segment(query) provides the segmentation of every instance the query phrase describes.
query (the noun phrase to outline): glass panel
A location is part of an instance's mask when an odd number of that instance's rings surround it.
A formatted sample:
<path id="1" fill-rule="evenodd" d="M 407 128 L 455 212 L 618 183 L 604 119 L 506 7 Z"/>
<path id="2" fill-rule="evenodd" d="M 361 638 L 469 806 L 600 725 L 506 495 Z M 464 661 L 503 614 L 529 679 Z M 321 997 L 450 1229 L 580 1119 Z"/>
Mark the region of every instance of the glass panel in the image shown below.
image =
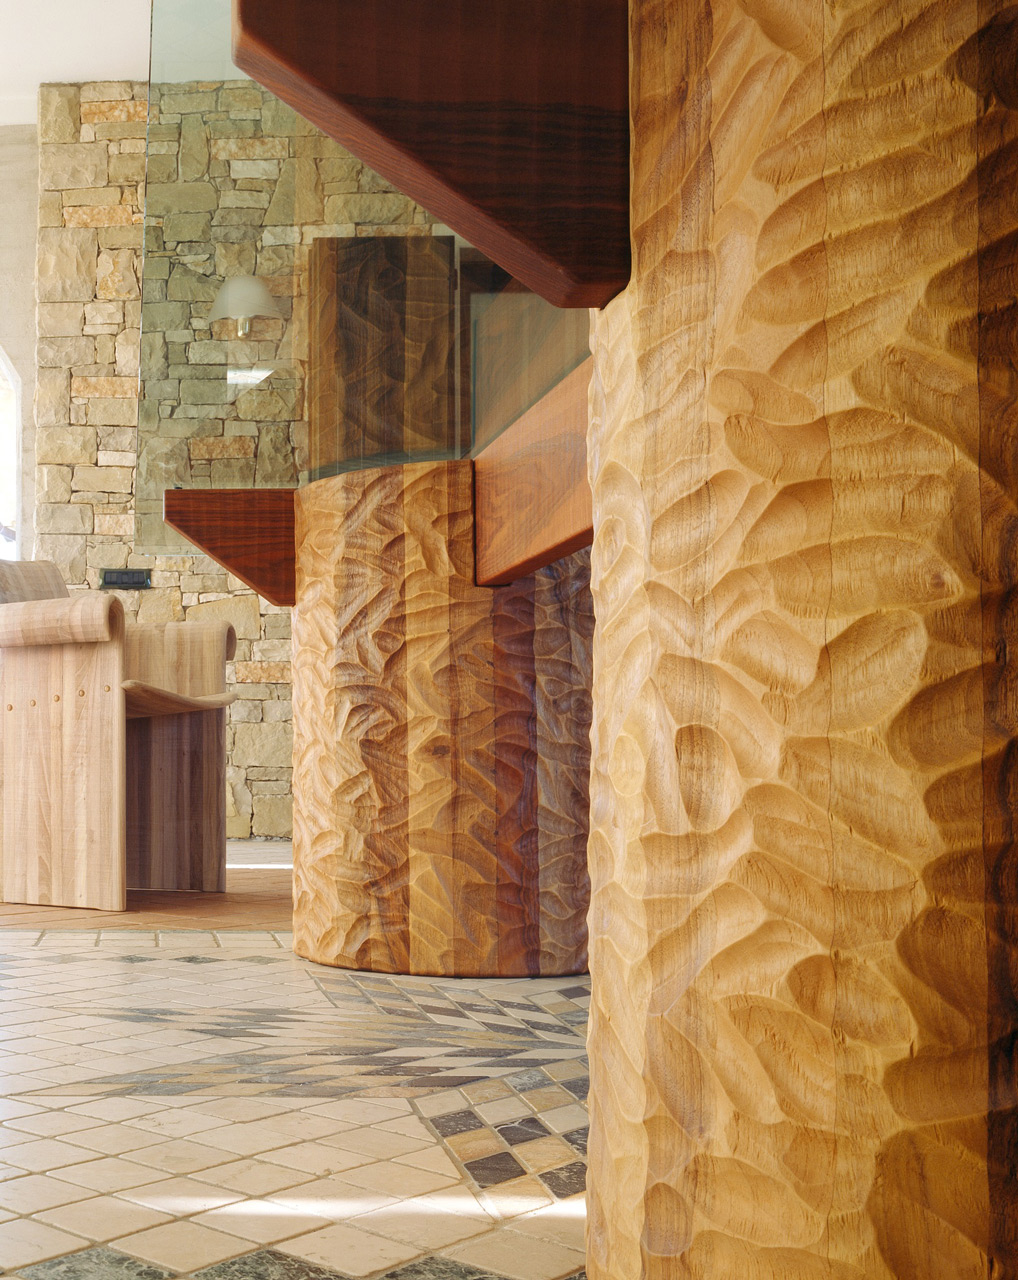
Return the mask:
<path id="1" fill-rule="evenodd" d="M 195 552 L 161 520 L 165 488 L 289 487 L 347 469 L 476 453 L 588 355 L 588 312 L 557 310 L 528 291 L 261 87 L 237 73 L 230 60 L 229 0 L 154 0 L 148 156 L 136 541 L 140 552 Z"/>

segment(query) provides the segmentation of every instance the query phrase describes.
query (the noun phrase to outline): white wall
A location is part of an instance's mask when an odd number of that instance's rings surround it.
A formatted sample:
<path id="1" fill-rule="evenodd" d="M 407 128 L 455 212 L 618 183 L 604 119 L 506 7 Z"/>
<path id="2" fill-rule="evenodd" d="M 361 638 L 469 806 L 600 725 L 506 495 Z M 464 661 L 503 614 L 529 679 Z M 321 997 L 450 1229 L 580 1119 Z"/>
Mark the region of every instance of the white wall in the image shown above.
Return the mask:
<path id="1" fill-rule="evenodd" d="M 19 542 L 24 556 L 31 557 L 35 466 L 33 405 L 36 368 L 35 267 L 38 209 L 38 151 L 35 125 L 0 126 L 0 191 L 4 192 L 0 217 L 0 344 L 21 380 L 21 412 L 22 432 L 21 455 L 21 508 L 19 514 Z"/>

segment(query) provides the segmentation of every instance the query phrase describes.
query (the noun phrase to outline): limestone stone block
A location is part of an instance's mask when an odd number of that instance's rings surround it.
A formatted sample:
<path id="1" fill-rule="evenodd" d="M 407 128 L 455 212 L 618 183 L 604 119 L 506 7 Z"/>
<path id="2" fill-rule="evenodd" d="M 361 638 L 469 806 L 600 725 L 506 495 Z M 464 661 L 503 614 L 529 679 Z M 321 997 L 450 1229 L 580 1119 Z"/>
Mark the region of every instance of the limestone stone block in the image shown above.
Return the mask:
<path id="1" fill-rule="evenodd" d="M 252 832 L 253 836 L 288 837 L 292 835 L 292 823 L 293 807 L 292 796 L 288 795 L 253 795 Z"/>
<path id="2" fill-rule="evenodd" d="M 187 610 L 187 620 L 202 621 L 227 621 L 234 626 L 238 639 L 244 640 L 259 639 L 261 630 L 259 605 L 257 596 L 251 593 L 233 595 L 192 605 Z M 252 696 L 251 691 L 246 691 L 246 696 Z"/>
<path id="3" fill-rule="evenodd" d="M 68 423 L 70 375 L 67 370 L 41 367 L 37 372 L 35 395 L 35 415 L 37 427 L 42 427 L 62 425 Z"/>
<path id="4" fill-rule="evenodd" d="M 113 365 L 115 358 L 115 326 L 108 327 L 104 326 L 102 331 L 95 336 L 95 365 L 108 366 Z M 112 332 L 106 332 L 107 328 L 112 329 Z"/>
<path id="5" fill-rule="evenodd" d="M 287 426 L 265 426 L 259 432 L 256 458 L 255 483 L 257 487 L 280 488 L 296 486 L 296 466 Z"/>
<path id="6" fill-rule="evenodd" d="M 295 136 L 305 132 L 313 131 L 313 127 L 296 114 L 294 109 L 273 96 L 267 96 L 262 107 L 261 125 L 263 134 L 267 136 Z"/>
<path id="7" fill-rule="evenodd" d="M 95 354 L 95 340 L 90 337 L 40 337 L 37 344 L 37 359 L 39 367 L 47 367 L 67 369 L 73 366 L 92 365 Z"/>
<path id="8" fill-rule="evenodd" d="M 122 202 L 120 188 L 111 186 L 76 189 L 68 189 L 61 192 L 61 197 L 63 205 L 66 209 L 70 206 L 119 206 Z"/>
<path id="9" fill-rule="evenodd" d="M 181 602 L 181 594 L 178 588 L 155 588 L 139 593 L 138 623 L 161 624 L 169 622 L 182 621 L 184 617 L 184 611 Z"/>
<path id="10" fill-rule="evenodd" d="M 138 402 L 136 398 L 94 398 L 86 401 L 86 422 L 93 426 L 136 426 L 138 421 Z"/>
<path id="11" fill-rule="evenodd" d="M 228 351 L 225 343 L 211 340 L 196 340 L 191 343 L 188 350 L 188 364 L 221 365 L 227 363 Z"/>
<path id="12" fill-rule="evenodd" d="M 217 275 L 224 278 L 237 274 L 254 274 L 256 258 L 255 247 L 250 240 L 237 243 L 220 242 L 215 245 L 215 267 Z"/>
<path id="13" fill-rule="evenodd" d="M 190 310 L 186 303 L 181 301 L 153 303 L 146 300 L 143 310 L 143 330 L 147 333 L 160 332 L 164 333 L 185 328 L 189 324 Z"/>
<path id="14" fill-rule="evenodd" d="M 40 187 L 44 190 L 62 190 L 72 188 L 106 187 L 108 179 L 108 147 L 102 142 L 58 144 L 41 146 L 39 155 L 40 173 Z"/>
<path id="15" fill-rule="evenodd" d="M 37 502 L 54 504 L 68 502 L 71 494 L 71 470 L 69 466 L 50 465 L 37 465 L 35 476 Z"/>
<path id="16" fill-rule="evenodd" d="M 81 86 L 81 101 L 90 103 L 101 102 L 111 102 L 121 100 L 130 100 L 135 96 L 134 85 L 131 81 L 92 81 Z"/>
<path id="17" fill-rule="evenodd" d="M 135 455 L 137 446 L 137 433 L 130 428 L 112 427 L 105 427 L 98 429 L 99 449 L 109 451 L 126 452 Z"/>
<path id="18" fill-rule="evenodd" d="M 109 180 L 113 183 L 142 183 L 145 179 L 145 157 L 143 152 L 134 152 L 109 157 Z"/>
<path id="19" fill-rule="evenodd" d="M 149 153 L 147 159 L 147 177 L 150 184 L 167 185 L 174 184 L 178 176 L 178 162 L 175 148 L 173 151 L 165 153 Z"/>
<path id="20" fill-rule="evenodd" d="M 249 662 L 235 662 L 235 679 L 237 683 L 260 683 L 273 684 L 278 683 L 289 684 L 291 680 L 291 669 L 289 661 L 270 662 L 266 661 L 253 661 Z"/>
<path id="21" fill-rule="evenodd" d="M 72 490 L 130 493 L 133 489 L 134 473 L 131 467 L 75 466 L 72 478 Z"/>
<path id="22" fill-rule="evenodd" d="M 237 396 L 236 405 L 238 416 L 243 420 L 268 422 L 292 420 L 294 408 L 294 394 L 285 391 L 252 389 Z"/>
<path id="23" fill-rule="evenodd" d="M 288 138 L 264 137 L 234 137 L 230 138 L 213 138 L 211 145 L 211 155 L 216 159 L 224 160 L 243 159 L 286 159 L 289 154 L 289 142 Z"/>
<path id="24" fill-rule="evenodd" d="M 202 116 L 195 114 L 188 114 L 183 117 L 181 123 L 181 136 L 179 152 L 179 174 L 181 181 L 192 182 L 204 176 L 207 172 L 209 161 L 209 145 L 207 132 Z"/>
<path id="25" fill-rule="evenodd" d="M 96 292 L 99 298 L 112 299 L 141 298 L 140 263 L 138 255 L 131 249 L 121 250 L 103 250 L 98 254 Z"/>
<path id="26" fill-rule="evenodd" d="M 185 484 L 189 477 L 189 466 L 186 440 L 161 437 L 141 438 L 139 445 L 137 469 L 139 493 L 160 494 L 166 489 Z"/>
<path id="27" fill-rule="evenodd" d="M 325 220 L 329 223 L 354 223 L 360 225 L 404 225 L 412 222 L 414 206 L 410 200 L 400 194 L 377 194 L 356 193 L 328 197 L 325 202 Z"/>
<path id="28" fill-rule="evenodd" d="M 292 721 L 292 701 L 288 699 L 275 699 L 262 702 L 262 718 L 267 721 Z"/>
<path id="29" fill-rule="evenodd" d="M 179 395 L 182 406 L 208 406 L 225 405 L 227 400 L 227 387 L 224 374 L 225 366 L 219 366 L 217 370 L 220 376 L 216 379 L 199 377 L 182 380 L 179 385 Z"/>
<path id="30" fill-rule="evenodd" d="M 87 566 L 86 559 L 86 541 L 77 535 L 38 534 L 36 538 L 35 558 L 52 560 L 60 570 L 66 583 L 73 586 L 84 583 Z"/>
<path id="31" fill-rule="evenodd" d="M 97 456 L 97 443 L 95 429 L 86 425 L 78 426 L 65 425 L 57 427 L 49 426 L 39 428 L 36 434 L 36 462 L 40 465 L 58 465 L 65 466 L 94 464 Z"/>
<path id="32" fill-rule="evenodd" d="M 82 503 L 58 502 L 60 503 L 42 502 L 36 504 L 35 515 L 35 526 L 38 534 L 89 534 L 93 532 L 93 511 L 92 506 Z"/>
<path id="33" fill-rule="evenodd" d="M 257 440 L 251 436 L 212 436 L 208 437 L 194 437 L 189 442 L 191 461 L 200 460 L 204 461 L 221 458 L 254 458 Z"/>
<path id="34" fill-rule="evenodd" d="M 39 144 L 64 144 L 77 142 L 79 137 L 80 121 L 79 107 L 80 103 L 79 90 L 76 85 L 64 84 L 40 85 L 39 98 L 38 138 Z"/>
<path id="35" fill-rule="evenodd" d="M 101 467 L 111 466 L 122 467 L 134 467 L 136 456 L 134 451 L 121 451 L 105 450 L 100 447 L 97 457 L 97 465 Z"/>
<path id="36" fill-rule="evenodd" d="M 40 228 L 38 238 L 37 298 L 40 303 L 82 301 L 91 301 L 96 294 L 98 244 L 95 230 L 84 228 Z"/>
<path id="37" fill-rule="evenodd" d="M 209 213 L 192 212 L 167 214 L 164 219 L 163 228 L 164 242 L 168 245 L 184 242 L 193 242 L 206 241 L 210 236 L 211 221 Z"/>
<path id="38" fill-rule="evenodd" d="M 82 123 L 96 125 L 118 122 L 147 120 L 147 103 L 126 100 L 108 101 L 83 101 L 80 108 Z"/>
<path id="39" fill-rule="evenodd" d="M 85 322 L 89 325 L 121 325 L 124 320 L 124 303 L 120 301 L 94 301 L 87 304 L 84 309 Z"/>
<path id="40" fill-rule="evenodd" d="M 262 277 L 280 274 L 289 274 L 293 271 L 294 259 L 294 247 L 283 245 L 265 247 L 260 250 L 257 261 L 257 274 Z"/>
<path id="41" fill-rule="evenodd" d="M 84 317 L 84 309 L 81 303 L 40 303 L 37 308 L 37 328 L 40 337 L 72 337 L 81 334 Z"/>
<path id="42" fill-rule="evenodd" d="M 285 723 L 261 723 L 242 723 L 236 726 L 232 759 L 235 764 L 248 766 L 289 767 L 292 763 L 292 727 Z"/>
<path id="43" fill-rule="evenodd" d="M 100 227 L 97 234 L 100 248 L 105 249 L 131 248 L 140 250 L 142 247 L 143 227 L 139 216 L 131 225 Z"/>
<path id="44" fill-rule="evenodd" d="M 241 110 L 257 110 L 261 113 L 263 100 L 261 90 L 255 85 L 239 85 L 222 88 L 219 94 L 219 109 L 230 112 Z"/>
<path id="45" fill-rule="evenodd" d="M 137 379 L 125 376 L 74 376 L 71 380 L 71 395 L 75 398 L 105 397 L 114 398 L 131 398 L 137 395 Z"/>
<path id="46" fill-rule="evenodd" d="M 216 459 L 211 462 L 210 467 L 211 487 L 216 488 L 248 488 L 253 486 L 255 474 L 255 463 L 253 459 L 236 458 L 238 459 Z"/>
<path id="47" fill-rule="evenodd" d="M 148 216 L 153 217 L 179 213 L 214 211 L 218 206 L 218 194 L 214 186 L 207 182 L 191 182 L 159 183 L 150 181 L 147 187 L 146 208 Z"/>
<path id="48" fill-rule="evenodd" d="M 186 266 L 178 265 L 171 270 L 167 286 L 167 296 L 170 301 L 213 301 L 218 291 L 219 283 L 215 278 L 202 275 Z"/>
<path id="49" fill-rule="evenodd" d="M 231 160 L 229 163 L 230 177 L 237 181 L 249 180 L 278 181 L 282 162 L 278 160 Z"/>
<path id="50" fill-rule="evenodd" d="M 160 116 L 193 113 L 213 112 L 217 110 L 217 93 L 213 90 L 162 93 L 159 104 Z"/>
<path id="51" fill-rule="evenodd" d="M 134 515 L 130 513 L 104 514 L 96 513 L 94 518 L 95 526 L 95 534 L 100 535 L 114 535 L 131 538 L 134 533 Z M 125 565 L 119 566 L 110 565 L 109 567 L 126 567 L 126 554 L 128 549 L 125 545 Z"/>
<path id="52" fill-rule="evenodd" d="M 119 375 L 125 376 L 132 375 L 131 380 L 137 390 L 137 376 L 139 369 L 139 356 L 140 334 L 138 328 L 126 328 L 116 337 L 115 346 L 115 364 Z"/>
<path id="53" fill-rule="evenodd" d="M 141 221 L 141 215 L 127 205 L 118 204 L 110 206 L 77 206 L 65 208 L 63 218 L 64 226 L 102 228 L 107 228 L 119 226 L 129 226 Z"/>

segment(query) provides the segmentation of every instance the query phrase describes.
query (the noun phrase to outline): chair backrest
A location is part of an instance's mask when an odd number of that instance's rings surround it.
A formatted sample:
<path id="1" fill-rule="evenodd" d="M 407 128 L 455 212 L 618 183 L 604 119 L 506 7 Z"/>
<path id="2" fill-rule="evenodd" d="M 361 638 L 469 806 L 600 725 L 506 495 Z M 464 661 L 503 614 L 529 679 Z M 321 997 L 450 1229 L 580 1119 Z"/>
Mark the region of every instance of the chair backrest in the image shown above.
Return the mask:
<path id="1" fill-rule="evenodd" d="M 0 561 L 0 604 L 55 598 L 67 598 L 69 593 L 59 570 L 51 561 Z"/>

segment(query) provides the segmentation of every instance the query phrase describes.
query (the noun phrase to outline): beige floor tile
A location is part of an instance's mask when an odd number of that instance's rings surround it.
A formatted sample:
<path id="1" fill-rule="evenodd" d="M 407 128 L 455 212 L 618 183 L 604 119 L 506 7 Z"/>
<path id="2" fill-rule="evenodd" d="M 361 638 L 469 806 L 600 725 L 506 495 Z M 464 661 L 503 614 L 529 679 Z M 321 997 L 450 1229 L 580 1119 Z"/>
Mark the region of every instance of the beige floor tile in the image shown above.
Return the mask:
<path id="1" fill-rule="evenodd" d="M 360 1126 L 392 1119 L 401 1114 L 409 1114 L 411 1110 L 410 1102 L 399 1099 L 358 1099 L 344 1100 L 322 1104 L 309 1109 L 308 1113 Z"/>
<path id="2" fill-rule="evenodd" d="M 69 1114 L 65 1110 L 39 1113 L 6 1121 L 4 1127 L 42 1137 L 60 1137 L 64 1135 L 89 1128 L 94 1125 L 94 1120 L 87 1117 Z"/>
<path id="3" fill-rule="evenodd" d="M 429 1250 L 439 1250 L 492 1230 L 494 1225 L 491 1219 L 474 1200 L 476 1212 L 472 1214 L 443 1208 L 439 1197 L 406 1200 L 362 1215 L 352 1220 L 350 1225 Z M 456 1202 L 458 1210 L 466 1206 Z"/>
<path id="4" fill-rule="evenodd" d="M 24 1169 L 11 1165 L 0 1163 L 0 1182 L 8 1181 L 14 1178 L 24 1177 L 26 1172 Z"/>
<path id="5" fill-rule="evenodd" d="M 397 1202 L 401 1197 L 393 1191 L 384 1192 L 369 1187 L 357 1186 L 338 1178 L 327 1178 L 312 1181 L 273 1194 L 266 1198 L 295 1212 L 312 1214 L 336 1221 L 345 1220 L 359 1214 Z"/>
<path id="6" fill-rule="evenodd" d="M 168 1215 L 112 1196 L 98 1196 L 33 1215 L 38 1219 L 50 1225 L 82 1235 L 93 1241 L 102 1243 L 126 1233 L 137 1232 L 170 1220 Z"/>
<path id="7" fill-rule="evenodd" d="M 247 1200 L 198 1215 L 194 1220 L 201 1225 L 227 1232 L 259 1244 L 267 1245 L 322 1228 L 330 1224 L 328 1218 L 294 1212 L 264 1200 Z"/>
<path id="8" fill-rule="evenodd" d="M 40 1222 L 19 1218 L 0 1225 L 0 1265 L 4 1270 L 28 1265 L 78 1250 L 86 1246 L 88 1242 L 80 1237 L 72 1235 Z"/>
<path id="9" fill-rule="evenodd" d="M 95 1100 L 67 1108 L 71 1113 L 92 1117 L 107 1122 L 119 1122 L 139 1116 L 156 1112 L 164 1109 L 162 1104 L 142 1102 L 134 1098 L 113 1097 Z"/>
<path id="10" fill-rule="evenodd" d="M 0 1101 L 0 1122 L 5 1122 L 12 1119 L 19 1118 L 35 1114 L 46 1114 L 37 1106 L 25 1103 L 8 1097 L 2 1097 Z"/>
<path id="11" fill-rule="evenodd" d="M 566 1105 L 575 1104 L 575 1097 L 560 1086 L 548 1084 L 548 1086 L 529 1091 L 524 1095 L 527 1102 L 539 1113 Z"/>
<path id="12" fill-rule="evenodd" d="M 345 1172 L 343 1178 L 353 1185 L 400 1198 L 414 1196 L 452 1184 L 455 1179 L 448 1175 L 417 1169 L 387 1161 L 383 1161 Z"/>
<path id="13" fill-rule="evenodd" d="M 541 1239 L 554 1241 L 573 1250 L 581 1251 L 585 1248 L 586 1205 L 582 1196 L 557 1202 L 545 1208 L 514 1218 L 511 1230 Z"/>
<path id="14" fill-rule="evenodd" d="M 463 1094 L 471 1104 L 487 1103 L 499 1099 L 504 1099 L 513 1096 L 513 1092 L 511 1088 L 500 1080 L 496 1079 L 478 1081 L 462 1087 Z"/>
<path id="15" fill-rule="evenodd" d="M 121 1192 L 119 1198 L 176 1217 L 185 1217 L 233 1203 L 242 1198 L 241 1191 L 227 1189 L 194 1179 L 177 1176 Z"/>
<path id="16" fill-rule="evenodd" d="M 441 1147 L 436 1147 L 396 1157 L 394 1163 L 442 1174 L 456 1179 L 461 1176 L 458 1168 Z"/>
<path id="17" fill-rule="evenodd" d="M 250 1251 L 250 1242 L 188 1221 L 175 1221 L 111 1241 L 113 1247 L 158 1266 L 163 1266 L 176 1271 L 195 1271 L 238 1254 Z"/>
<path id="18" fill-rule="evenodd" d="M 261 1158 L 264 1162 L 300 1170 L 319 1177 L 327 1176 L 370 1163 L 371 1157 L 324 1143 L 306 1142 L 265 1153 Z"/>
<path id="19" fill-rule="evenodd" d="M 557 1133 L 562 1133 L 587 1126 L 589 1122 L 589 1114 L 586 1108 L 579 1104 L 568 1105 L 541 1112 L 540 1119 Z"/>
<path id="20" fill-rule="evenodd" d="M 533 1172 L 540 1172 L 574 1162 L 577 1157 L 575 1150 L 559 1137 L 549 1136 L 513 1146 L 513 1153 L 527 1169 Z"/>
<path id="21" fill-rule="evenodd" d="M 490 1270 L 511 1280 L 556 1280 L 571 1275 L 584 1266 L 584 1253 L 580 1250 L 566 1248 L 561 1245 L 513 1231 L 501 1230 L 489 1234 L 464 1246 L 444 1251 L 446 1255 L 456 1260 Z"/>
<path id="22" fill-rule="evenodd" d="M 532 1114 L 531 1109 L 518 1097 L 514 1095 L 494 1101 L 483 1103 L 474 1108 L 479 1116 L 491 1124 L 499 1124 L 514 1120 Z"/>
<path id="23" fill-rule="evenodd" d="M 343 1150 L 359 1154 L 374 1160 L 389 1159 L 421 1149 L 434 1143 L 434 1139 L 408 1136 L 374 1127 L 364 1127 L 335 1135 L 329 1140 L 330 1144 Z"/>
<path id="24" fill-rule="evenodd" d="M 231 1160 L 231 1150 L 223 1147 L 214 1147 L 186 1139 L 177 1139 L 147 1147 L 133 1153 L 133 1158 L 147 1165 L 176 1174 L 187 1174 Z"/>
<path id="25" fill-rule="evenodd" d="M 195 1178 L 217 1187 L 229 1189 L 246 1195 L 261 1196 L 312 1181 L 312 1176 L 303 1171 L 269 1163 L 261 1160 L 245 1159 L 218 1166 L 196 1173 Z"/>
<path id="26" fill-rule="evenodd" d="M 85 1188 L 72 1185 L 64 1181 L 33 1173 L 18 1179 L 0 1183 L 0 1207 L 21 1214 L 29 1214 L 90 1197 L 92 1193 Z"/>
<path id="27" fill-rule="evenodd" d="M 346 1225 L 336 1224 L 321 1230 L 281 1243 L 279 1249 L 311 1262 L 338 1270 L 349 1276 L 362 1276 L 409 1261 L 425 1251 L 422 1247 L 381 1237 Z"/>
<path id="28" fill-rule="evenodd" d="M 59 1169 L 58 1176 L 64 1181 L 85 1187 L 97 1192 L 114 1192 L 143 1186 L 167 1178 L 165 1172 L 134 1161 L 117 1157 L 106 1157 Z"/>
<path id="29" fill-rule="evenodd" d="M 197 1113 L 193 1107 L 186 1110 L 167 1110 L 127 1121 L 126 1125 L 161 1137 L 182 1138 L 218 1129 L 230 1123 L 223 1118 L 210 1115 Z M 162 1061 L 170 1061 L 165 1054 L 159 1054 Z"/>
<path id="30" fill-rule="evenodd" d="M 492 1187 L 478 1193 L 478 1198 L 493 1216 L 501 1220 L 509 1220 L 523 1213 L 534 1211 L 555 1202 L 555 1198 L 545 1185 L 535 1176 L 530 1176 Z"/>
<path id="31" fill-rule="evenodd" d="M 27 1144 L 38 1140 L 32 1134 L 4 1126 L 0 1128 L 0 1153 L 16 1146 Z"/>
<path id="32" fill-rule="evenodd" d="M 498 1135 L 487 1129 L 480 1129 L 463 1133 L 452 1134 L 445 1139 L 445 1143 L 458 1159 L 464 1163 L 505 1151 L 505 1144 Z"/>
<path id="33" fill-rule="evenodd" d="M 120 1155 L 132 1152 L 148 1146 L 155 1145 L 156 1141 L 151 1133 L 131 1127 L 127 1124 L 112 1124 L 97 1125 L 94 1117 L 89 1117 L 89 1123 L 95 1127 L 66 1134 L 64 1140 L 73 1145 L 79 1146 L 94 1154 Z"/>
<path id="34" fill-rule="evenodd" d="M 268 1120 L 229 1125 L 221 1130 L 217 1130 L 215 1141 L 230 1160 L 240 1156 L 251 1156 L 264 1153 L 286 1145 L 292 1145 L 296 1140 L 293 1136 L 272 1127 L 272 1119 Z"/>
<path id="35" fill-rule="evenodd" d="M 422 1115 L 429 1117 L 448 1114 L 463 1109 L 468 1106 L 465 1096 L 457 1090 L 421 1097 L 415 1100 L 415 1105 Z"/>
<path id="36" fill-rule="evenodd" d="M 270 1101 L 241 1097 L 226 1097 L 213 1099 L 195 1106 L 193 1110 L 197 1113 L 206 1114 L 234 1123 L 240 1123 L 257 1120 L 263 1120 L 283 1112 L 286 1108 Z"/>

